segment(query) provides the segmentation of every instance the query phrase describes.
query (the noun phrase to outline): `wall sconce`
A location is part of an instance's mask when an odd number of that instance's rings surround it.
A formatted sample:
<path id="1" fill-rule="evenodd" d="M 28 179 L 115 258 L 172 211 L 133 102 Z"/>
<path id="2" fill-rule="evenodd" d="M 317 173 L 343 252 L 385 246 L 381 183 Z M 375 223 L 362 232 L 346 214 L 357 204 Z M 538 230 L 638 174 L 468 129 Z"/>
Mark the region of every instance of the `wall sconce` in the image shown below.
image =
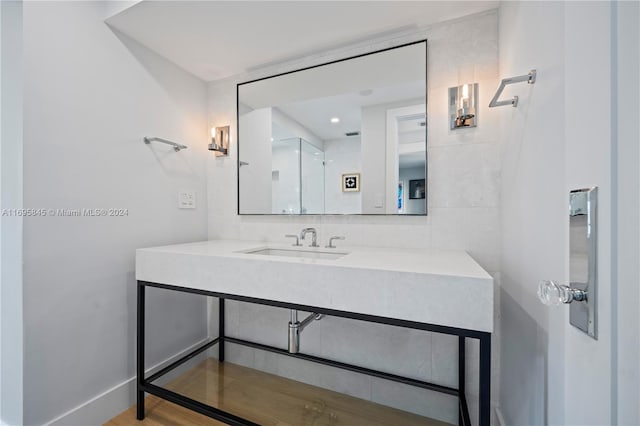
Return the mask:
<path id="1" fill-rule="evenodd" d="M 212 127 L 211 132 L 211 142 L 208 146 L 209 151 L 214 151 L 217 157 L 222 156 L 228 156 L 229 140 L 229 126 L 224 126 L 220 127 Z"/>
<path id="2" fill-rule="evenodd" d="M 478 83 L 473 83 L 449 88 L 449 106 L 450 128 L 452 130 L 477 126 Z"/>

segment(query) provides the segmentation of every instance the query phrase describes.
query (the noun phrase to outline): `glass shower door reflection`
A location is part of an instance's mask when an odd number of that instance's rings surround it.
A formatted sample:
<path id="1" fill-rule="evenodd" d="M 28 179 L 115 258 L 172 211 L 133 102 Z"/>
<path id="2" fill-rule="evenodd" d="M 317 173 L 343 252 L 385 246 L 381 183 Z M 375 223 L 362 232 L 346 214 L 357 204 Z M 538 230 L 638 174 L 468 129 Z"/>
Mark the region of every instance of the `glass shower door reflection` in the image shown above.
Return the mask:
<path id="1" fill-rule="evenodd" d="M 272 189 L 271 193 L 272 197 L 272 214 L 300 214 L 301 197 L 300 182 L 300 138 L 290 138 L 274 141 L 272 144 L 272 170 L 271 183 Z"/>
<path id="2" fill-rule="evenodd" d="M 325 184 L 325 160 L 324 151 L 304 139 L 301 139 L 300 150 L 301 176 L 301 214 L 323 214 L 325 210 L 324 190 Z"/>

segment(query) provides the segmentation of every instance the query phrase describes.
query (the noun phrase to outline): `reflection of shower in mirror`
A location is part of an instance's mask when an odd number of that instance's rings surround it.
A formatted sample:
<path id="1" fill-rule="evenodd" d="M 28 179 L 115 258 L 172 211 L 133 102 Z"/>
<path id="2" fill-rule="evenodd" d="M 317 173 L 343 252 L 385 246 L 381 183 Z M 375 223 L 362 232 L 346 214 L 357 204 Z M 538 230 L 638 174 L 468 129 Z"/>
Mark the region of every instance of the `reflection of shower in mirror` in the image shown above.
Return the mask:
<path id="1" fill-rule="evenodd" d="M 332 63 L 238 84 L 238 214 L 426 214 L 426 199 L 408 198 L 409 180 L 426 179 L 426 41 L 420 41 Z M 403 200 L 398 200 L 398 183 L 402 180 L 404 184 Z M 251 167 L 239 166 L 248 162 Z"/>

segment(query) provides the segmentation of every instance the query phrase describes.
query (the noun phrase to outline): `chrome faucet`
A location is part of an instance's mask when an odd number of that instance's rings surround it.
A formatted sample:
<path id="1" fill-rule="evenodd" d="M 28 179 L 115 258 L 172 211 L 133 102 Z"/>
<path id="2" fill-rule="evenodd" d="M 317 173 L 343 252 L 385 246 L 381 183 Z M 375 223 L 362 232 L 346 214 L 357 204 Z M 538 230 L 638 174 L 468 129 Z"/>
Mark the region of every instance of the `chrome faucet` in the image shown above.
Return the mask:
<path id="1" fill-rule="evenodd" d="M 336 240 L 345 240 L 345 237 L 343 236 L 334 236 L 329 239 L 329 244 L 324 247 L 329 248 L 335 248 L 337 247 L 333 245 L 333 241 Z"/>
<path id="2" fill-rule="evenodd" d="M 294 245 L 293 243 L 292 246 L 296 246 L 299 247 L 303 245 L 299 243 L 299 237 L 298 235 L 288 234 L 284 236 L 287 238 L 295 238 L 296 241 Z"/>
<path id="3" fill-rule="evenodd" d="M 311 233 L 312 235 L 312 242 L 309 247 L 320 247 L 317 243 L 317 233 L 315 228 L 304 228 L 301 232 L 300 236 L 300 240 L 305 240 L 305 237 L 307 233 Z"/>

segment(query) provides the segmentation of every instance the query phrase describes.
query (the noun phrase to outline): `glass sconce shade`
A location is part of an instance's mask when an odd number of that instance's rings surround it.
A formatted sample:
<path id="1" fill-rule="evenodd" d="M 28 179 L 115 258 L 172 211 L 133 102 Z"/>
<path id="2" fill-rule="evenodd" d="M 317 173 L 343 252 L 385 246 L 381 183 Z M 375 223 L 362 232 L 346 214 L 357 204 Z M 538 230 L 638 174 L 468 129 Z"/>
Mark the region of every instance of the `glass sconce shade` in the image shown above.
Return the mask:
<path id="1" fill-rule="evenodd" d="M 477 83 L 471 83 L 449 88 L 449 109 L 450 129 L 452 130 L 477 126 L 478 85 Z"/>

